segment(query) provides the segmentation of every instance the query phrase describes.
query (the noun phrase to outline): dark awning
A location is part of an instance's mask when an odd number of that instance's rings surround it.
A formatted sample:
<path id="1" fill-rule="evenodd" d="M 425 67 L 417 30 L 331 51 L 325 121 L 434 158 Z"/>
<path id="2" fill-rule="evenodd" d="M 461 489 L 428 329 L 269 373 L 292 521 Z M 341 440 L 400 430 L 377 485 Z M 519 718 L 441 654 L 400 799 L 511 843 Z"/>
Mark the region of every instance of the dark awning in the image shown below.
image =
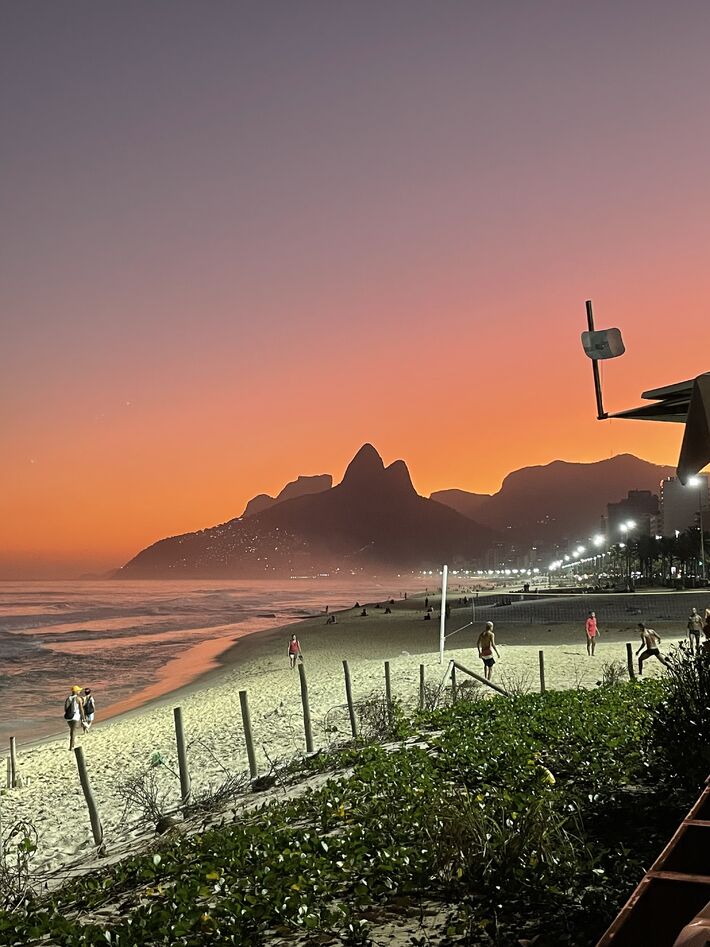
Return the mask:
<path id="1" fill-rule="evenodd" d="M 695 378 L 644 392 L 642 398 L 655 403 L 609 415 L 614 418 L 675 422 L 682 422 L 686 425 L 677 472 L 682 482 L 701 471 L 710 461 L 710 373 L 705 373 Z"/>

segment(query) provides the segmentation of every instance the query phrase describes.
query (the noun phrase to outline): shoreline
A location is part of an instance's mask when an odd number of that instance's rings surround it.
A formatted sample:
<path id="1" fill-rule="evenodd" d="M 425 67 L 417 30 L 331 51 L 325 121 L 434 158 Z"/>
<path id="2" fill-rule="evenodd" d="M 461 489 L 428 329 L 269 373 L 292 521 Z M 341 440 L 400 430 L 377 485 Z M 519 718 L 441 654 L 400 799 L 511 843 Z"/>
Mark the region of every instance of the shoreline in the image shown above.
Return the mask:
<path id="1" fill-rule="evenodd" d="M 146 822 L 136 802 L 135 781 L 152 778 L 168 810 L 179 805 L 174 722 L 170 707 L 181 706 L 194 797 L 217 790 L 228 774 L 245 778 L 248 771 L 239 693 L 247 691 L 258 771 L 263 774 L 306 753 L 299 675 L 288 666 L 286 643 L 292 622 L 242 637 L 224 653 L 223 663 L 187 685 L 149 703 L 106 719 L 100 715 L 90 733 L 79 736 L 110 853 L 145 836 Z M 393 697 L 412 710 L 418 703 L 420 666 L 424 666 L 428 688 L 439 688 L 451 658 L 480 673 L 481 667 L 475 645 L 479 628 L 466 627 L 447 643 L 444 666 L 439 663 L 437 621 L 424 621 L 423 600 L 413 597 L 395 604 L 390 615 L 369 605 L 367 618 L 353 607 L 337 612 L 338 622 L 327 626 L 324 614 L 299 621 L 298 636 L 303 646 L 315 747 L 321 750 L 350 737 L 342 661 L 348 659 L 355 702 L 382 697 L 384 690 L 384 661 L 390 662 Z M 18 770 L 24 785 L 3 793 L 3 816 L 10 825 L 24 819 L 36 826 L 40 839 L 35 863 L 37 871 L 52 871 L 79 860 L 93 865 L 96 858 L 87 811 L 65 731 L 18 747 Z M 538 690 L 538 649 L 545 648 L 547 689 L 596 686 L 605 663 L 612 661 L 625 668 L 626 641 L 635 641 L 630 625 L 603 628 L 596 659 L 586 657 L 584 628 L 577 621 L 553 629 L 541 624 L 517 627 L 496 621 L 496 641 L 501 654 L 492 679 L 499 684 Z M 663 672 L 659 662 L 649 662 L 649 678 Z M 453 610 L 454 620 L 463 625 L 469 616 Z M 156 754 L 165 765 L 154 764 Z"/>
<path id="2" fill-rule="evenodd" d="M 119 700 L 98 712 L 98 722 L 102 725 L 136 717 L 153 709 L 171 705 L 180 697 L 188 698 L 204 687 L 218 684 L 225 674 L 231 670 L 241 658 L 249 661 L 251 650 L 258 648 L 258 642 L 269 643 L 272 639 L 289 633 L 288 629 L 305 622 L 314 622 L 327 616 L 323 611 L 317 614 L 295 615 L 289 620 L 276 625 L 236 634 L 230 639 L 216 637 L 207 639 L 192 648 L 192 654 L 197 648 L 209 652 L 211 646 L 222 644 L 222 648 L 210 659 L 211 665 L 199 671 L 188 680 L 141 699 L 140 694 L 148 694 L 160 686 L 161 677 L 171 666 L 183 664 L 184 658 L 173 659 L 165 664 L 154 682 L 146 687 L 135 697 Z M 17 741 L 17 749 L 38 747 L 66 738 L 67 731 L 60 723 L 56 730 L 27 740 Z M 348 606 L 329 611 L 327 614 L 344 615 L 353 610 L 355 606 Z M 253 617 L 268 617 L 262 614 Z M 413 593 L 415 597 L 421 593 Z"/>

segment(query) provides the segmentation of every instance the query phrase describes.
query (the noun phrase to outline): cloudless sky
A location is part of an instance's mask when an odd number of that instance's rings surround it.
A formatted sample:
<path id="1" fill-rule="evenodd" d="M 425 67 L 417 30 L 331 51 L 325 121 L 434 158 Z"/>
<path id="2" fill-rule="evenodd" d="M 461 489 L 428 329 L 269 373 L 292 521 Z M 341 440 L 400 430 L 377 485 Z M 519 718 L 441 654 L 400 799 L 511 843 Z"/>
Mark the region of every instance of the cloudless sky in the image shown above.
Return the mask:
<path id="1" fill-rule="evenodd" d="M 676 462 L 682 426 L 596 421 L 590 367 L 580 348 L 585 298 L 593 297 L 598 326 L 621 325 L 629 353 L 604 371 L 610 410 L 633 406 L 642 390 L 707 371 L 710 285 L 710 118 L 710 5 L 704 2 L 457 2 L 453 0 L 261 0 L 254 2 L 7 0 L 0 9 L 0 427 L 3 445 L 0 490 L 0 575 L 67 575 L 119 565 L 151 541 L 237 516 L 254 493 L 275 492 L 300 473 L 341 472 L 363 441 L 373 441 L 387 462 L 404 457 L 420 494 L 451 486 L 491 493 L 511 469 L 561 459 L 589 461 L 627 450 L 657 462 Z"/>

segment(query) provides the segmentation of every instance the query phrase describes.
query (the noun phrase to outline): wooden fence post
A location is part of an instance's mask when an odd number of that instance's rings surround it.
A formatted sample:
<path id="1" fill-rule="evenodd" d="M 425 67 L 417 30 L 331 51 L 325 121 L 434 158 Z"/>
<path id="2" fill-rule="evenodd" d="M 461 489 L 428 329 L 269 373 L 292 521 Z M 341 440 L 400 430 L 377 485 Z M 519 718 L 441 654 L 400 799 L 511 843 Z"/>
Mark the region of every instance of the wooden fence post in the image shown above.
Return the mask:
<path id="1" fill-rule="evenodd" d="M 178 760 L 182 805 L 185 806 L 189 801 L 191 793 L 191 782 L 188 768 L 186 747 L 184 733 L 181 708 L 177 706 L 174 710 L 174 720 L 176 736 Z"/>
<path id="2" fill-rule="evenodd" d="M 457 701 L 457 689 L 456 674 L 456 670 L 455 666 L 451 666 L 451 674 L 452 704 L 455 704 Z"/>
<path id="3" fill-rule="evenodd" d="M 634 664 L 633 647 L 631 643 L 626 643 L 627 661 L 628 669 L 630 680 L 635 680 L 636 674 L 635 676 Z"/>
<path id="4" fill-rule="evenodd" d="M 12 773 L 11 760 L 9 755 L 7 758 L 7 774 L 6 783 L 8 790 L 12 785 Z"/>
<path id="5" fill-rule="evenodd" d="M 301 695 L 303 710 L 304 727 L 306 744 L 306 749 L 308 753 L 313 753 L 314 749 L 308 693 L 307 681 L 303 664 L 299 663 L 298 668 L 300 681 Z"/>
<path id="6" fill-rule="evenodd" d="M 15 788 L 17 784 L 18 773 L 17 766 L 16 737 L 12 736 L 10 738 L 10 761 L 11 773 L 10 784 L 11 788 Z"/>
<path id="7" fill-rule="evenodd" d="M 77 763 L 80 781 L 89 812 L 94 841 L 100 853 L 103 853 L 103 830 L 99 812 L 93 793 L 83 753 L 83 749 L 80 745 L 74 748 Z"/>
<path id="8" fill-rule="evenodd" d="M 389 660 L 384 662 L 385 684 L 385 691 L 388 721 L 391 723 L 392 717 L 392 692 L 391 687 L 390 664 Z"/>
<path id="9" fill-rule="evenodd" d="M 544 651 L 539 649 L 539 663 L 540 685 L 540 692 L 545 694 L 546 688 L 545 676 L 544 657 Z"/>
<path id="10" fill-rule="evenodd" d="M 357 739 L 358 733 L 357 722 L 352 694 L 351 678 L 347 659 L 342 661 L 343 665 L 345 680 L 346 697 L 348 708 L 352 737 Z"/>
<path id="11" fill-rule="evenodd" d="M 250 777 L 254 781 L 258 774 L 251 725 L 247 691 L 240 689 L 239 694 L 242 719 L 249 767 Z"/>
<path id="12" fill-rule="evenodd" d="M 419 685 L 419 709 L 422 710 L 425 708 L 425 665 L 420 664 Z"/>
<path id="13" fill-rule="evenodd" d="M 504 696 L 510 696 L 504 688 L 486 679 L 477 673 L 462 665 L 460 662 L 454 661 L 452 663 L 456 669 L 472 677 L 476 680 Z"/>

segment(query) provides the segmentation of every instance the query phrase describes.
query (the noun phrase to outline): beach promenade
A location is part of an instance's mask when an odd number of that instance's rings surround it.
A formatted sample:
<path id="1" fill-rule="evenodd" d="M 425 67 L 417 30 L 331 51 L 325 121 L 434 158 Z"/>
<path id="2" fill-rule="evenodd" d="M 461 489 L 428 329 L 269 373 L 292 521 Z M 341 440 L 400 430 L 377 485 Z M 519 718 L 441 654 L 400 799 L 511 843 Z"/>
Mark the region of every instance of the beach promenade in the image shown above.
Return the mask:
<path id="1" fill-rule="evenodd" d="M 180 784 L 170 770 L 178 768 L 172 708 L 181 705 L 194 795 L 216 786 L 225 779 L 225 772 L 244 772 L 248 768 L 238 691 L 248 691 L 258 767 L 261 771 L 305 751 L 299 675 L 288 667 L 287 644 L 290 633 L 296 631 L 304 652 L 316 749 L 349 737 L 342 660 L 349 660 L 355 701 L 384 690 L 384 661 L 390 661 L 393 696 L 414 708 L 418 699 L 420 666 L 424 664 L 427 682 L 439 685 L 451 657 L 474 670 L 482 669 L 474 646 L 484 619 L 448 638 L 444 666 L 438 663 L 438 620 L 423 621 L 423 601 L 413 599 L 393 605 L 392 615 L 368 605 L 368 617 L 361 617 L 361 607 L 338 613 L 337 624 L 326 625 L 324 616 L 241 639 L 232 649 L 227 666 L 149 706 L 105 721 L 99 716 L 92 732 L 80 738 L 104 827 L 108 852 L 140 830 L 140 811 L 124 787 L 131 778 L 149 771 L 155 753 L 166 762 L 152 769 L 167 808 L 179 804 Z M 32 821 L 40 834 L 36 865 L 42 872 L 93 859 L 94 851 L 88 813 L 82 796 L 74 754 L 68 751 L 68 736 L 58 718 L 59 737 L 19 748 L 18 766 L 25 785 L 2 794 L 0 812 L 5 829 L 21 817 Z M 544 650 L 547 689 L 596 686 L 606 661 L 626 662 L 626 641 L 638 646 L 637 615 L 611 625 L 600 620 L 601 637 L 595 658 L 586 656 L 584 628 L 586 599 L 578 599 L 579 620 L 555 625 L 506 622 L 505 608 L 496 609 L 496 640 L 501 656 L 493 678 L 499 683 L 539 690 L 538 652 Z M 668 647 L 683 637 L 684 621 L 652 621 Z M 470 610 L 454 608 L 446 629 L 450 633 L 470 620 Z M 648 661 L 644 672 L 651 677 L 663 672 L 659 662 Z"/>

